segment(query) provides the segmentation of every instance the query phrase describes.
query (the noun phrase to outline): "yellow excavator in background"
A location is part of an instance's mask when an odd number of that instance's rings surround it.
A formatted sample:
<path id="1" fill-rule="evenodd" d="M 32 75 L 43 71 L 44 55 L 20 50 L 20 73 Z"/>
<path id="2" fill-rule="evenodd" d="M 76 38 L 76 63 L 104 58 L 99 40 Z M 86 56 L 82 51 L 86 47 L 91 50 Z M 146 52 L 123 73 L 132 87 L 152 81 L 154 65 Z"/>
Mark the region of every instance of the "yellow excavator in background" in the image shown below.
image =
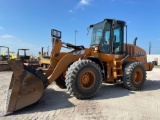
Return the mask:
<path id="1" fill-rule="evenodd" d="M 127 44 L 127 36 L 126 38 L 126 43 L 124 43 L 124 30 L 126 26 L 126 35 L 127 35 L 127 27 L 125 21 L 110 19 L 107 18 L 100 22 L 89 26 L 88 31 L 92 28 L 92 32 L 91 43 L 89 48 L 85 48 L 84 46 L 78 46 L 67 43 L 61 41 L 61 32 L 57 30 L 51 29 L 52 43 L 52 49 L 50 59 L 50 65 L 48 69 L 44 71 L 34 69 L 24 65 L 21 61 L 15 60 L 10 60 L 9 63 L 13 71 L 13 73 L 7 95 L 6 96 L 6 102 L 3 111 L 3 115 L 6 115 L 36 102 L 40 99 L 48 85 L 55 81 L 56 81 L 58 86 L 62 88 L 67 88 L 70 93 L 78 99 L 85 99 L 93 97 L 97 92 L 101 86 L 102 82 L 107 83 L 112 83 L 114 84 L 121 81 L 125 88 L 132 90 L 139 90 L 143 87 L 146 80 L 146 71 L 151 71 L 153 68 L 153 64 L 147 62 L 146 51 L 136 45 L 136 38 L 133 44 Z M 60 52 L 62 47 L 71 48 L 74 50 L 68 52 Z"/>

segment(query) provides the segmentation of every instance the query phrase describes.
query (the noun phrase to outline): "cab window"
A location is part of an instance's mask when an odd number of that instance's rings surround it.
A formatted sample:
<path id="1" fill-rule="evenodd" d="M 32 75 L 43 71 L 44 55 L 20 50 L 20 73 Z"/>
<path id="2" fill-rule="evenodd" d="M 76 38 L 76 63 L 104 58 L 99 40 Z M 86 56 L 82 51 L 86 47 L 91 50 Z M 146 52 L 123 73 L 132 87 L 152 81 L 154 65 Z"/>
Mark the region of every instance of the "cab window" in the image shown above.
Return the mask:
<path id="1" fill-rule="evenodd" d="M 123 30 L 121 26 L 116 26 L 118 27 L 114 29 L 114 36 L 113 47 L 113 51 L 115 54 L 119 54 L 123 52 L 122 51 L 123 44 L 122 43 L 123 41 L 122 38 L 123 40 L 122 35 L 123 34 L 122 31 Z"/>

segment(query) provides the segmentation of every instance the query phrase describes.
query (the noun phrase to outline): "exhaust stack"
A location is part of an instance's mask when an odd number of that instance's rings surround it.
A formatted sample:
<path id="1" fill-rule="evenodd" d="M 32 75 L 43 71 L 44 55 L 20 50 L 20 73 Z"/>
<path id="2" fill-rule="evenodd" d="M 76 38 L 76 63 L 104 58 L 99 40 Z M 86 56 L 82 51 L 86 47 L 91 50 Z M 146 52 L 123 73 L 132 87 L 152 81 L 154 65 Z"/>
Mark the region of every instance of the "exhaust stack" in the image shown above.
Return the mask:
<path id="1" fill-rule="evenodd" d="M 133 40 L 133 43 L 136 47 L 136 42 L 138 38 L 137 37 Z"/>

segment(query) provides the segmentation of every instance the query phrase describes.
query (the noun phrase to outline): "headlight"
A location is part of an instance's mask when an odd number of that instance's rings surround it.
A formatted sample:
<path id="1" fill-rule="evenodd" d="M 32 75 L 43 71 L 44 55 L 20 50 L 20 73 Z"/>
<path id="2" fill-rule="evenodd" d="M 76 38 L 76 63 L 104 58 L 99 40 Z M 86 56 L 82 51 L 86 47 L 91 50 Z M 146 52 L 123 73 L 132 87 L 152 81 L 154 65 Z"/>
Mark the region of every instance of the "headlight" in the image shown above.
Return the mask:
<path id="1" fill-rule="evenodd" d="M 59 38 L 60 40 L 61 36 L 61 32 L 57 30 L 53 29 L 51 29 L 51 35 L 52 37 Z"/>

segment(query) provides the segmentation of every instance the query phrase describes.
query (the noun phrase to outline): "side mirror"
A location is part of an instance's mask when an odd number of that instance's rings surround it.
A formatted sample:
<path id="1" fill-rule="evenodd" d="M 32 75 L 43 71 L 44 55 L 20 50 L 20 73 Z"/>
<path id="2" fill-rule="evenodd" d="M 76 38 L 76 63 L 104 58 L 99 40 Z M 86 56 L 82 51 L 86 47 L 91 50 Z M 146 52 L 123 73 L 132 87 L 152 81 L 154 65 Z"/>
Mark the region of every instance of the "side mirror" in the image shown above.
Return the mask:
<path id="1" fill-rule="evenodd" d="M 87 29 L 87 35 L 88 35 L 90 28 L 89 26 Z"/>
<path id="2" fill-rule="evenodd" d="M 90 28 L 91 28 L 95 25 L 90 25 L 87 29 L 87 35 L 88 35 Z"/>

